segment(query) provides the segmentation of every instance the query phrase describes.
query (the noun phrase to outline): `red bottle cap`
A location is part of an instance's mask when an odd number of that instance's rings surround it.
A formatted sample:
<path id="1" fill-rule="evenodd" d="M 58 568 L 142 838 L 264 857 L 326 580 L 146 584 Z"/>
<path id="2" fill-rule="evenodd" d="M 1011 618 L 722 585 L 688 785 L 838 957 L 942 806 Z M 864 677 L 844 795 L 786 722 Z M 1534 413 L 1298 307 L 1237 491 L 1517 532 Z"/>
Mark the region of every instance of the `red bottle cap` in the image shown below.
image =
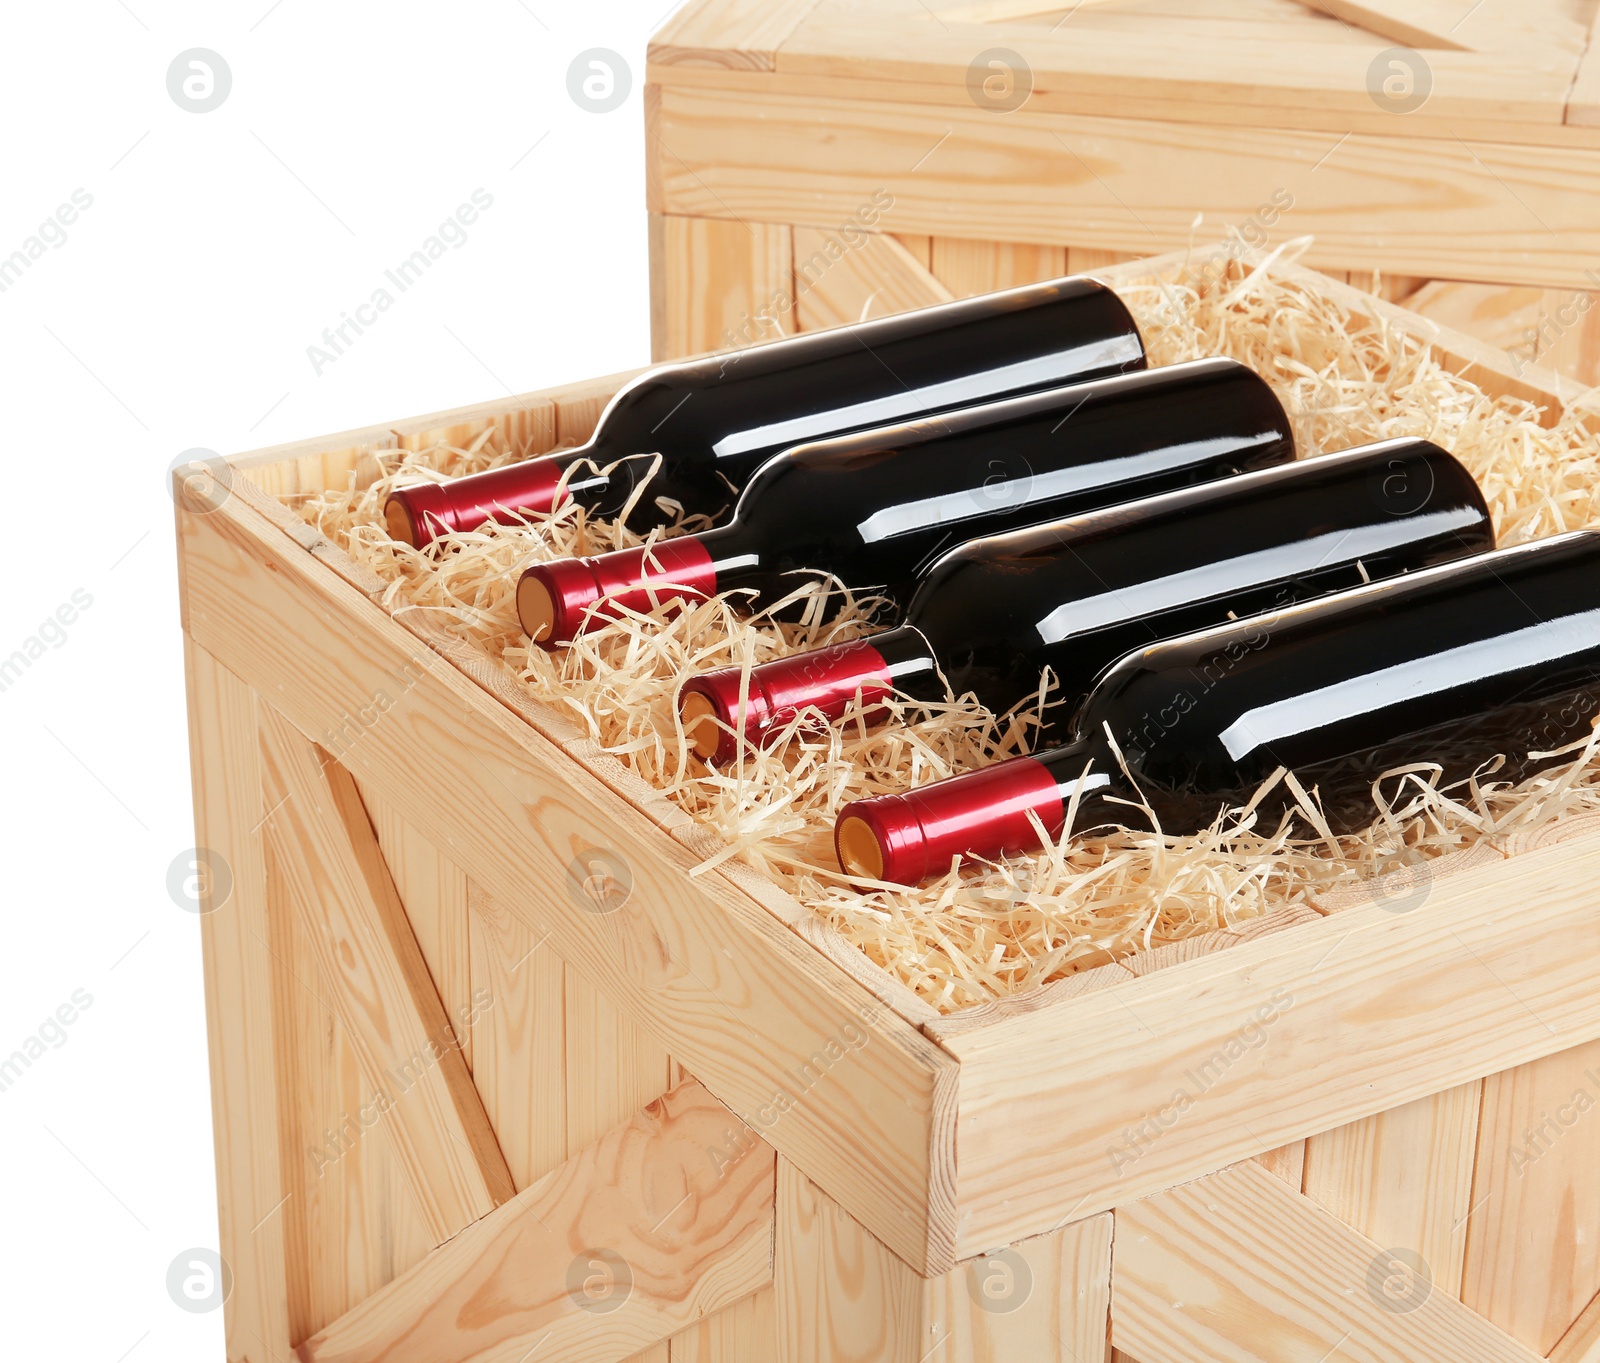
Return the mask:
<path id="1" fill-rule="evenodd" d="M 841 811 L 835 827 L 836 853 L 845 872 L 864 879 L 914 885 L 947 868 L 953 856 L 986 858 L 1037 848 L 1041 842 L 1028 815 L 1035 812 L 1050 835 L 1059 834 L 1066 812 L 1056 778 L 1041 762 L 1022 756 L 904 793 L 852 802 Z"/>
<path id="2" fill-rule="evenodd" d="M 626 610 L 647 610 L 660 600 L 704 598 L 716 593 L 716 573 L 709 553 L 696 537 L 690 536 L 656 543 L 648 548 L 627 549 L 587 558 L 573 558 L 535 565 L 524 572 L 517 589 L 517 607 L 522 626 L 531 641 L 548 648 L 573 640 L 589 617 L 616 618 Z"/>
<path id="3" fill-rule="evenodd" d="M 733 760 L 738 751 L 737 733 L 761 747 L 803 710 L 811 707 L 830 720 L 844 714 L 858 693 L 869 706 L 893 691 L 887 663 L 869 640 L 832 646 L 779 659 L 750 669 L 745 707 L 740 710 L 741 668 L 725 668 L 702 674 L 685 683 L 679 697 L 679 712 L 692 747 L 706 761 L 717 766 Z"/>
<path id="4" fill-rule="evenodd" d="M 421 549 L 442 533 L 471 531 L 491 520 L 513 523 L 522 515 L 550 511 L 559 503 L 558 490 L 566 466 L 550 457 L 541 457 L 441 483 L 416 484 L 393 491 L 385 503 L 385 520 L 391 536 Z"/>

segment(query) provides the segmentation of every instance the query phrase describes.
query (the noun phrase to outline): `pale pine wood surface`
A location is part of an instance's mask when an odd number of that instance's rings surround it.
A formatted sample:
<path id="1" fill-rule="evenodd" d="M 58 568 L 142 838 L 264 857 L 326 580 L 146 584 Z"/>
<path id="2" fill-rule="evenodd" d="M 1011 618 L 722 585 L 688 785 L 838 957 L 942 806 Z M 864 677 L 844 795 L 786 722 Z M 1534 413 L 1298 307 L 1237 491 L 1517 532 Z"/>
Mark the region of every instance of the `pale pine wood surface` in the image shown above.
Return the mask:
<path id="1" fill-rule="evenodd" d="M 959 238 L 934 237 L 931 246 L 931 272 L 958 297 L 966 297 L 1060 277 L 1067 273 L 1067 249 L 1060 246 L 1036 246 L 1008 243 L 976 241 Z"/>
<path id="2" fill-rule="evenodd" d="M 226 1353 L 229 1363 L 266 1363 L 287 1355 L 291 1342 L 279 1128 L 280 1118 L 264 842 L 260 830 L 260 788 L 255 696 L 251 689 L 186 637 L 185 652 L 197 844 L 224 859 L 231 873 L 232 893 L 201 916 L 221 1253 L 234 1272 L 235 1289 L 225 1304 Z"/>
<path id="3" fill-rule="evenodd" d="M 954 1256 L 951 1156 L 955 1063 L 846 975 L 714 873 L 688 879 L 692 861 L 665 834 L 508 712 L 486 705 L 473 683 L 424 650 L 372 604 L 236 498 L 210 517 L 184 519 L 190 629 L 269 690 L 302 731 L 323 732 L 340 713 L 356 713 L 409 665 L 416 683 L 346 755 L 354 774 L 381 789 L 403 817 L 446 845 L 484 887 L 535 931 L 547 930 L 564 962 L 586 975 L 693 1072 L 848 1200 L 857 1215 L 914 1265 L 938 1265 Z M 623 911 L 604 915 L 575 905 L 563 890 L 573 858 L 599 845 L 627 848 L 635 885 Z M 418 764 L 473 771 L 462 802 L 436 800 L 413 780 Z M 805 1079 L 810 1057 L 832 1049 L 838 1054 L 822 1081 Z M 791 1094 L 781 1118 L 761 1116 L 779 1090 Z"/>
<path id="4" fill-rule="evenodd" d="M 1467 1304 L 1542 1355 L 1555 1346 L 1600 1288 L 1600 1119 L 1600 1043 L 1591 1042 L 1490 1077 L 1484 1082 L 1462 1296 Z"/>
<path id="5" fill-rule="evenodd" d="M 703 66 L 765 70 L 773 67 L 777 49 L 814 6 L 817 0 L 703 0 L 699 3 L 682 6 L 651 38 L 651 60 L 670 65 Z"/>
<path id="6" fill-rule="evenodd" d="M 1011 1248 L 991 1260 L 971 1261 L 930 1280 L 914 1273 L 789 1162 L 780 1159 L 774 1271 L 780 1356 L 787 1363 L 924 1363 L 933 1357 L 953 1363 L 1070 1363 L 1104 1356 L 1110 1307 L 1111 1217 L 1091 1217 Z"/>
<path id="7" fill-rule="evenodd" d="M 1551 1352 L 1550 1363 L 1600 1363 L 1600 1296 L 1597 1296 Z"/>
<path id="8" fill-rule="evenodd" d="M 1304 1136 L 1572 1046 L 1600 1033 L 1600 1004 L 1584 981 L 1600 936 L 1591 893 L 1600 840 L 1536 851 L 1436 883 L 1426 903 L 1400 914 L 1374 904 L 1165 969 L 1116 987 L 949 1038 L 944 1045 L 962 1061 L 958 1188 L 965 1251 L 1044 1230 L 1055 1207 L 1095 1212 Z M 1110 1159 L 1125 1125 L 1166 1111 L 1163 1134 Z M 1040 1066 L 1039 1054 L 1072 1054 L 1071 1066 Z M 1514 924 L 1500 910 L 1509 894 L 1523 907 Z M 1172 1123 L 1174 1090 L 1181 1085 L 1190 1100 Z M 1270 1005 L 1274 1016 L 1250 1031 L 1259 1010 Z"/>
<path id="9" fill-rule="evenodd" d="M 1435 1288 L 1457 1297 L 1461 1295 L 1482 1082 L 1473 1081 L 1307 1139 L 1303 1188 L 1306 1194 L 1359 1233 L 1388 1249 L 1405 1249 L 1417 1254 L 1428 1265 Z"/>
<path id="10" fill-rule="evenodd" d="M 516 1363 L 531 1356 L 574 1363 L 615 1363 L 771 1282 L 775 1155 L 764 1143 L 753 1139 L 742 1155 L 719 1167 L 706 1157 L 709 1145 L 720 1141 L 730 1115 L 701 1086 L 691 1081 L 674 1090 L 438 1249 L 419 1265 L 301 1346 L 302 1363 Z"/>
<path id="11" fill-rule="evenodd" d="M 1324 1363 L 1335 1357 L 1355 1363 L 1464 1363 L 1533 1363 L 1538 1356 L 1442 1291 L 1429 1291 L 1409 1310 L 1395 1311 L 1382 1283 L 1396 1271 L 1387 1265 L 1373 1278 L 1383 1249 L 1252 1163 L 1247 1162 L 1117 1210 L 1113 1262 L 1112 1341 L 1146 1363 Z M 1402 1304 L 1410 1306 L 1417 1286 L 1403 1280 L 1395 1289 Z"/>
<path id="12" fill-rule="evenodd" d="M 651 220 L 652 286 L 652 352 L 657 361 L 776 340 L 797 330 L 793 293 L 793 241 L 790 227 L 708 217 L 656 217 Z M 659 151 L 666 165 L 675 161 L 670 145 Z M 680 287 L 681 280 L 697 281 L 693 292 Z M 744 306 L 734 307 L 735 302 L 748 299 Z"/>
<path id="13" fill-rule="evenodd" d="M 1430 281 L 1404 300 L 1407 309 L 1469 334 L 1507 351 L 1517 363 L 1534 363 L 1575 380 L 1579 390 L 1600 384 L 1600 292 L 1589 290 L 1549 289 L 1444 280 Z M 1593 282 L 1600 285 L 1600 268 L 1595 269 Z"/>
<path id="14" fill-rule="evenodd" d="M 1600 254 L 1594 161 L 1570 149 L 1462 141 L 1445 128 L 1430 140 L 1285 127 L 1239 127 L 1222 140 L 1214 127 L 1162 119 L 1020 112 L 1001 119 L 968 103 L 935 110 L 857 97 L 774 93 L 760 98 L 762 146 L 753 149 L 747 93 L 673 84 L 661 88 L 657 123 L 674 156 L 660 158 L 653 210 L 674 215 L 735 215 L 748 221 L 784 222 L 843 216 L 880 187 L 896 196 L 883 225 L 895 232 L 1156 252 L 1187 243 L 1197 211 L 1218 225 L 1241 221 L 1283 190 L 1294 198 L 1274 229 L 1278 239 L 1310 234 L 1313 262 L 1433 277 L 1482 278 L 1573 289 Z"/>
<path id="15" fill-rule="evenodd" d="M 892 236 L 875 232 L 856 245 L 844 244 L 838 232 L 828 229 L 796 226 L 794 237 L 798 323 L 803 331 L 848 324 L 907 310 L 950 301 L 954 295 L 914 252 Z M 697 292 L 701 281 L 694 281 L 693 288 Z"/>
<path id="16" fill-rule="evenodd" d="M 1584 27 L 1554 5 L 1533 3 L 1511 6 L 1478 4 L 1475 0 L 1387 0 L 1381 5 L 1362 0 L 1307 0 L 1311 5 L 1397 43 L 1416 48 L 1502 53 L 1551 48 L 1578 55 L 1585 50 L 1587 36 Z"/>
<path id="17" fill-rule="evenodd" d="M 441 1003 L 351 777 L 270 708 L 262 713 L 263 781 L 268 808 L 264 823 L 277 878 L 300 921 L 320 967 L 319 977 L 358 1057 L 368 1087 L 387 1101 L 383 1119 L 406 1177 L 437 1240 L 444 1240 L 512 1195 L 513 1184 Z"/>

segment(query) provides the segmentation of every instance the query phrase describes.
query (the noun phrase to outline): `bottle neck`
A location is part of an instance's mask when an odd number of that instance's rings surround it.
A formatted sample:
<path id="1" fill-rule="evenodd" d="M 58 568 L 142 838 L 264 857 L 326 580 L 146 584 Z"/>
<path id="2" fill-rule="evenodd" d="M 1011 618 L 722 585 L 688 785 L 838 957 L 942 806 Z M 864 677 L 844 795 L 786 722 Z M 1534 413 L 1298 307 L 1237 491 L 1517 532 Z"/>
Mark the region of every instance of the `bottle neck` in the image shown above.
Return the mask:
<path id="1" fill-rule="evenodd" d="M 1102 743 L 1090 738 L 1036 757 L 1016 758 L 905 793 L 858 801 L 842 810 L 834 835 L 841 866 L 850 874 L 865 879 L 912 885 L 948 870 L 952 860 L 986 859 L 1038 849 L 1042 835 L 1055 840 L 1070 820 L 1074 834 L 1120 824 L 1137 812 L 1107 798 L 1124 794 L 1120 769 Z"/>

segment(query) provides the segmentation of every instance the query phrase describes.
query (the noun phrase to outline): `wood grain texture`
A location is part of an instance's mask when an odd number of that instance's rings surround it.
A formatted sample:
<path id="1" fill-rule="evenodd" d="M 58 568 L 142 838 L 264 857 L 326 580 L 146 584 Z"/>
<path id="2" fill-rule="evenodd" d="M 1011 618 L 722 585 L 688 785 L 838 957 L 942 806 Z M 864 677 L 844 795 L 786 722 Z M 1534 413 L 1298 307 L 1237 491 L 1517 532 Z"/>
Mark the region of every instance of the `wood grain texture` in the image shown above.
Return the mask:
<path id="1" fill-rule="evenodd" d="M 1501 53 L 1548 48 L 1581 55 L 1587 39 L 1584 27 L 1549 4 L 1482 5 L 1473 0 L 1385 0 L 1381 5 L 1364 0 L 1307 0 L 1308 4 L 1397 43 L 1415 48 Z"/>
<path id="2" fill-rule="evenodd" d="M 827 95 L 768 95 L 753 126 L 745 92 L 671 86 L 661 88 L 658 123 L 674 153 L 660 164 L 660 212 L 736 216 L 752 221 L 813 220 L 847 214 L 873 192 L 886 188 L 896 200 L 884 223 L 890 231 L 1148 252 L 1180 248 L 1189 240 L 1196 212 L 1212 223 L 1242 222 L 1282 192 L 1294 199 L 1276 227 L 1283 235 L 1315 238 L 1308 260 L 1351 269 L 1577 288 L 1600 255 L 1600 157 L 1577 149 L 1463 141 L 1446 129 L 1429 138 L 1262 127 L 1232 128 L 1224 139 L 1213 127 L 1152 117 L 1124 118 L 1018 112 L 1002 119 L 970 105 L 937 108 Z"/>
<path id="3" fill-rule="evenodd" d="M 1067 273 L 1067 249 L 1063 246 L 1041 246 L 1016 243 L 976 241 L 951 237 L 934 237 L 931 248 L 932 273 L 958 297 L 962 298 L 1060 277 Z"/>
<path id="4" fill-rule="evenodd" d="M 852 245 L 836 231 L 807 227 L 794 228 L 795 277 L 799 328 L 806 331 L 851 323 L 950 301 L 955 295 L 906 247 L 889 234 L 876 233 L 865 235 Z"/>
<path id="5" fill-rule="evenodd" d="M 384 1125 L 435 1239 L 443 1241 L 511 1196 L 513 1184 L 382 855 L 352 777 L 270 707 L 261 714 L 263 787 L 268 807 L 264 827 L 274 866 L 320 965 L 320 979 L 356 1053 L 368 1085 L 382 1098 Z"/>
<path id="6" fill-rule="evenodd" d="M 1403 1105 L 1307 1139 L 1303 1192 L 1354 1230 L 1386 1248 L 1412 1251 L 1427 1264 L 1434 1287 L 1458 1298 L 1461 1294 L 1482 1083 L 1475 1081 Z"/>
<path id="7" fill-rule="evenodd" d="M 706 1318 L 671 1339 L 671 1363 L 779 1363 L 775 1291 L 768 1286 Z"/>
<path id="8" fill-rule="evenodd" d="M 797 331 L 794 298 L 792 228 L 756 222 L 699 217 L 657 216 L 651 220 L 652 354 L 657 362 L 779 339 Z M 670 173 L 675 157 L 669 148 L 661 147 L 664 173 Z"/>
<path id="9" fill-rule="evenodd" d="M 530 1356 L 573 1363 L 616 1363 L 772 1282 L 774 1152 L 747 1130 L 738 1148 L 717 1161 L 731 1115 L 692 1080 L 676 1089 L 448 1242 L 412 1270 L 300 1347 L 301 1363 L 518 1363 Z"/>
<path id="10" fill-rule="evenodd" d="M 1491 1076 L 1484 1083 L 1462 1293 L 1464 1302 L 1542 1355 L 1555 1346 L 1600 1289 L 1600 1043 L 1591 1042 Z"/>
<path id="11" fill-rule="evenodd" d="M 564 984 L 567 1142 L 569 1151 L 578 1151 L 665 1092 L 670 1085 L 668 1053 L 653 1036 L 638 1027 L 586 978 L 568 967 Z"/>
<path id="12" fill-rule="evenodd" d="M 1117 1210 L 1112 1274 L 1112 1343 L 1147 1363 L 1320 1363 L 1335 1357 L 1353 1363 L 1463 1363 L 1531 1363 L 1539 1357 L 1440 1290 L 1424 1291 L 1383 1249 L 1249 1161 Z"/>
<path id="13" fill-rule="evenodd" d="M 282 1208 L 287 1246 L 292 1341 L 297 1343 L 326 1326 L 432 1252 L 441 1238 L 428 1227 L 384 1124 L 383 1106 L 332 1003 L 318 951 L 300 917 L 291 890 L 292 876 L 280 873 L 270 842 L 268 855 L 275 1013 L 278 1020 L 278 1083 L 281 1102 L 280 1135 L 286 1200 Z"/>
<path id="14" fill-rule="evenodd" d="M 1600 294 L 1587 290 L 1565 290 L 1441 280 L 1431 281 L 1405 300 L 1406 308 L 1508 351 L 1515 363 L 1533 363 L 1575 380 L 1579 390 L 1600 384 Z M 1595 269 L 1593 283 L 1600 283 L 1600 269 Z"/>
<path id="15" fill-rule="evenodd" d="M 1600 9 L 1596 9 L 1591 25 L 1586 52 L 1580 63 L 1568 100 L 1566 120 L 1569 125 L 1600 128 Z"/>
<path id="16" fill-rule="evenodd" d="M 1236 36 L 1198 48 L 1192 35 L 1153 22 L 1132 41 L 1126 33 L 1089 26 L 1013 32 L 1031 74 L 1031 89 L 1071 86 L 1080 94 L 1102 95 L 1107 111 L 1137 117 L 1137 101 L 1146 97 L 1184 100 L 1197 105 L 1287 104 L 1335 115 L 1374 109 L 1367 82 L 1371 60 L 1388 45 L 1380 39 L 1350 45 L 1264 34 L 1254 39 Z M 1002 45 L 995 27 L 956 20 L 920 21 L 843 1 L 818 4 L 785 42 L 777 56 L 777 71 L 839 78 L 868 77 L 883 87 L 882 99 L 893 101 L 895 84 L 943 81 L 964 93 L 974 55 Z M 1545 46 L 1507 63 L 1500 52 L 1434 51 L 1427 54 L 1432 83 L 1427 105 L 1435 116 L 1560 124 L 1577 63 L 1577 51 Z M 1005 124 L 1015 115 L 979 108 L 983 116 Z M 994 235 L 999 240 L 1019 239 L 1012 233 Z"/>
<path id="17" fill-rule="evenodd" d="M 669 66 L 703 66 L 734 69 L 773 70 L 777 50 L 814 6 L 817 0 L 699 0 L 681 7 L 651 38 L 649 61 Z"/>
<path id="18" fill-rule="evenodd" d="M 1597 1296 L 1549 1354 L 1550 1363 L 1600 1363 L 1600 1296 Z"/>
<path id="19" fill-rule="evenodd" d="M 1600 1001 L 1584 983 L 1590 952 L 1600 951 L 1600 911 L 1594 886 L 1600 839 L 1539 850 L 1435 883 L 1426 901 L 1399 914 L 1370 904 L 949 1039 L 943 1044 L 962 1061 L 957 1174 L 963 1246 L 972 1250 L 1042 1231 L 1069 1208 L 1090 1214 L 1303 1137 L 1600 1036 Z M 1514 919 L 1502 911 L 1511 898 L 1522 907 Z M 1050 1065 L 1041 1056 L 1072 1057 Z"/>
<path id="20" fill-rule="evenodd" d="M 1067 1363 L 1104 1356 L 1110 1289 L 1111 1217 L 1092 1217 L 983 1258 L 974 1259 L 930 1280 L 914 1273 L 788 1161 L 780 1160 L 775 1265 L 778 1331 L 784 1363 L 923 1363 L 933 1357 L 953 1363 Z"/>
<path id="21" fill-rule="evenodd" d="M 487 1011 L 475 1032 L 474 1079 L 519 1192 L 562 1164 L 571 1152 L 567 1141 L 565 966 L 543 934 L 536 934 L 520 918 L 504 910 L 477 883 L 469 883 L 473 989 L 487 1002 Z"/>
<path id="22" fill-rule="evenodd" d="M 794 1157 L 910 1263 L 942 1271 L 954 1254 L 953 1153 L 954 1062 L 716 872 L 689 878 L 694 859 L 662 830 L 510 711 L 485 701 L 484 693 L 237 497 L 209 517 L 185 517 L 182 534 L 190 565 L 189 614 L 197 639 L 224 653 L 305 731 L 322 732 L 340 715 L 359 711 L 400 674 L 416 680 L 347 753 L 347 764 L 536 933 L 549 930 L 553 948 L 767 1137 Z M 596 913 L 564 889 L 573 860 L 602 847 L 627 849 L 632 891 L 617 912 Z M 414 779 L 417 769 L 469 770 L 465 799 L 441 802 Z"/>
<path id="23" fill-rule="evenodd" d="M 387 866 L 464 1061 L 473 1069 L 473 1031 L 480 1011 L 473 998 L 467 876 L 403 819 L 373 790 L 359 791 Z"/>
<path id="24" fill-rule="evenodd" d="M 212 901 L 201 917 L 221 1254 L 233 1271 L 235 1289 L 224 1305 L 227 1363 L 268 1363 L 287 1354 L 291 1343 L 280 1149 L 272 970 L 264 846 L 260 826 L 261 786 L 256 729 L 256 697 L 249 687 L 185 637 L 191 767 L 197 846 L 214 854 L 230 869 L 231 893 L 216 903 L 219 882 L 212 878 L 202 892 Z"/>

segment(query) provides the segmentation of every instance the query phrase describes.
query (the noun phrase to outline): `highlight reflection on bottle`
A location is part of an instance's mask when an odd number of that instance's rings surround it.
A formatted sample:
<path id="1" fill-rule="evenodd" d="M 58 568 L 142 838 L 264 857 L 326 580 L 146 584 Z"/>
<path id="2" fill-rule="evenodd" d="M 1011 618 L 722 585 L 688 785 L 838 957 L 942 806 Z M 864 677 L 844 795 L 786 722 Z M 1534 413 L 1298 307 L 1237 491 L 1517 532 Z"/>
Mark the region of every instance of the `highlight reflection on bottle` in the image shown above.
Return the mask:
<path id="1" fill-rule="evenodd" d="M 792 445 L 1146 366 L 1142 340 L 1128 309 L 1110 288 L 1084 276 L 1051 281 L 749 347 L 733 353 L 655 367 L 632 381 L 610 401 L 591 439 L 580 447 L 440 483 L 418 483 L 395 490 L 384 506 L 390 535 L 420 548 L 443 532 L 472 530 L 489 521 L 512 522 L 571 500 L 602 518 L 621 515 L 659 455 L 661 464 L 629 517 L 639 527 L 666 522 L 656 499 L 667 499 L 688 514 L 719 516 L 767 458 Z"/>
<path id="2" fill-rule="evenodd" d="M 1123 657 L 1101 678 L 1076 717 L 1072 743 L 907 792 L 856 802 L 843 810 L 836 826 L 836 847 L 845 869 L 863 878 L 913 884 L 948 868 L 952 858 L 993 856 L 1038 847 L 1040 831 L 1058 837 L 1071 816 L 1073 833 L 1148 825 L 1140 807 L 1147 804 L 1164 834 L 1190 834 L 1246 803 L 1280 767 L 1293 771 L 1336 833 L 1358 830 L 1374 818 L 1371 783 L 1384 772 L 1408 764 L 1438 764 L 1445 785 L 1505 758 L 1488 779 L 1513 784 L 1556 760 L 1546 754 L 1590 733 L 1600 689 L 1600 533 L 1581 531 L 1490 553 L 1157 644 Z M 1270 826 L 1292 810 L 1293 795 L 1282 781 L 1256 810 Z"/>

